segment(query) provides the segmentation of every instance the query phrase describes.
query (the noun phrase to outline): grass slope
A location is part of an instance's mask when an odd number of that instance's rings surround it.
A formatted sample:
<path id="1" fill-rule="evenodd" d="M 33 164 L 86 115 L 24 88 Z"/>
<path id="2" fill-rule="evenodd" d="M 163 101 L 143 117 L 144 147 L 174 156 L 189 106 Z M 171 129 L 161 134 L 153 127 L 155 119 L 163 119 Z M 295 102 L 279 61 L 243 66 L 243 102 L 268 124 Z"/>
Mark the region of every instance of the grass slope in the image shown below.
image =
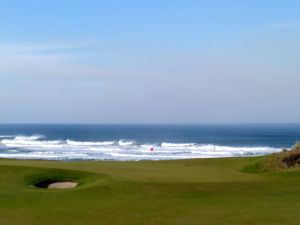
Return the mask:
<path id="1" fill-rule="evenodd" d="M 31 225 L 91 225 L 95 224 L 112 225 L 155 225 L 232 225 L 239 224 L 243 225 L 252 224 L 270 225 L 281 224 L 287 225 L 292 224 L 298 225 L 300 220 L 300 169 L 294 169 L 278 172 L 260 172 L 255 165 L 263 158 L 252 158 L 199 159 L 193 160 L 165 161 L 154 162 L 154 167 L 150 161 L 132 162 L 67 162 L 45 161 L 0 160 L 0 224 Z M 79 187 L 71 190 L 52 190 L 33 188 L 32 184 L 45 178 L 65 178 L 80 181 Z"/>

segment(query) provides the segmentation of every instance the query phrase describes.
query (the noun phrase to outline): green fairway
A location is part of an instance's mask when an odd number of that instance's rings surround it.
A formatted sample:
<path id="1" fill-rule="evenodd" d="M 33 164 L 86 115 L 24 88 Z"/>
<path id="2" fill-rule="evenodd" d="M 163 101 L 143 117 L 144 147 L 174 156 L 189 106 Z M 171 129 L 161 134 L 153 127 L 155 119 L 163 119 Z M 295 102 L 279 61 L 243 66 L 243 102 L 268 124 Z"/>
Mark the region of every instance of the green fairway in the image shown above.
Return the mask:
<path id="1" fill-rule="evenodd" d="M 95 224 L 112 225 L 140 225 L 144 224 L 181 225 L 233 225 L 238 224 L 242 225 L 253 224 L 270 225 L 281 224 L 286 225 L 293 224 L 298 225 L 300 220 L 300 169 L 292 169 L 281 172 L 258 172 L 255 163 L 262 158 L 246 158 L 201 159 L 189 160 L 167 161 L 158 161 L 153 164 L 149 161 L 131 162 L 93 162 L 89 161 L 75 162 L 40 161 L 10 160 L 0 160 L 0 224 L 31 225 L 91 225 Z M 79 181 L 79 186 L 74 189 L 57 190 L 41 189 L 31 186 L 36 182 L 50 177 L 63 178 Z"/>

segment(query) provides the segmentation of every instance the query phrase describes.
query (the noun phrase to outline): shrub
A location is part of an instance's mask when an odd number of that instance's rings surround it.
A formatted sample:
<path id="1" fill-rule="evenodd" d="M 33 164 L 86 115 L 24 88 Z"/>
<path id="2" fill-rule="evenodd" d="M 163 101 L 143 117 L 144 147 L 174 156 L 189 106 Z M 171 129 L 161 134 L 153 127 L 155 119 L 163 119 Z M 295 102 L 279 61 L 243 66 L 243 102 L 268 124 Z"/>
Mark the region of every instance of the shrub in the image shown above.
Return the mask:
<path id="1" fill-rule="evenodd" d="M 283 149 L 283 151 L 279 153 L 275 153 L 265 158 L 264 161 L 263 166 L 265 171 L 272 171 L 286 169 L 298 167 L 300 167 L 300 144 L 298 143 L 289 150 Z"/>

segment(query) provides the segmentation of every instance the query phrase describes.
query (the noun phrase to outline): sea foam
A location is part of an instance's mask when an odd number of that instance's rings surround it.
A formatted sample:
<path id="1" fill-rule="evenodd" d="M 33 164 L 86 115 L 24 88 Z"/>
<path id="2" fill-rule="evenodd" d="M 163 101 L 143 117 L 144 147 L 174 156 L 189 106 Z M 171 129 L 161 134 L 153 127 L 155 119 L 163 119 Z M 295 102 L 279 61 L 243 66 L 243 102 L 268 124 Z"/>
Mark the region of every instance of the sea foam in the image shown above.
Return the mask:
<path id="1" fill-rule="evenodd" d="M 2 135 L 0 138 L 0 157 L 5 158 L 34 159 L 59 160 L 117 160 L 121 161 L 132 160 L 167 160 L 178 159 L 201 158 L 231 157 L 242 156 L 252 156 L 269 154 L 280 151 L 280 148 L 274 148 L 266 146 L 226 146 L 210 144 L 184 143 L 169 143 L 165 142 L 159 143 L 139 143 L 133 140 L 118 140 L 96 141 L 81 141 L 68 139 L 64 140 L 47 140 L 45 136 L 41 135 L 24 136 L 24 135 L 15 136 L 11 135 Z"/>

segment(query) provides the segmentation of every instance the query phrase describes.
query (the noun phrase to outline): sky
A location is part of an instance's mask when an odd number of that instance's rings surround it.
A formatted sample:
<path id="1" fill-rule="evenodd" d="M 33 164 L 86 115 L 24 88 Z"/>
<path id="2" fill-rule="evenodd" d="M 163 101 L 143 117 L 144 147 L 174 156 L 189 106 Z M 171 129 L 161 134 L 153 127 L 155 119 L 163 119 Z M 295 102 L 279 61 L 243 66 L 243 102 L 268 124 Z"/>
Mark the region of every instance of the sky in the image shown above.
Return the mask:
<path id="1" fill-rule="evenodd" d="M 149 1 L 127 0 L 101 1 L 65 0 L 37 1 L 0 0 L 0 123 L 194 123 L 287 123 L 300 122 L 300 0 L 254 0 L 250 1 L 238 0 L 153 0 Z"/>

